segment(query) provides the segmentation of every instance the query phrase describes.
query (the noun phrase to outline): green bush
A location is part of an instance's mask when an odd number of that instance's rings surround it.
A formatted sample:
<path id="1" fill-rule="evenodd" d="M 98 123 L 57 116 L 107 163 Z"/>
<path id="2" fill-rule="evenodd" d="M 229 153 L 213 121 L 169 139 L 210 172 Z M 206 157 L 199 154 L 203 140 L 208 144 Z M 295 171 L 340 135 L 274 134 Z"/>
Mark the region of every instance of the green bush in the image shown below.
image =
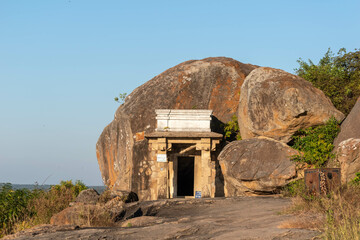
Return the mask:
<path id="1" fill-rule="evenodd" d="M 351 184 L 356 185 L 360 185 L 360 172 L 358 172 L 357 171 L 356 176 L 351 182 Z"/>
<path id="2" fill-rule="evenodd" d="M 10 233 L 17 222 L 24 220 L 26 216 L 31 216 L 34 214 L 31 210 L 27 208 L 29 201 L 35 196 L 32 192 L 26 189 L 22 189 L 16 190 L 13 189 L 11 184 L 6 184 L 1 187 L 0 194 L 0 237 Z"/>
<path id="3" fill-rule="evenodd" d="M 290 183 L 283 187 L 281 193 L 282 191 L 283 196 L 288 197 L 293 197 L 305 194 L 306 192 L 305 186 L 304 179 L 300 179 Z"/>
<path id="4" fill-rule="evenodd" d="M 241 140 L 240 130 L 239 129 L 238 120 L 236 115 L 233 115 L 231 120 L 224 125 L 224 135 L 226 140 L 231 141 L 237 140 Z"/>
<path id="5" fill-rule="evenodd" d="M 51 191 L 56 191 L 58 192 L 63 191 L 67 189 L 70 190 L 74 197 L 77 197 L 79 193 L 83 190 L 87 189 L 87 186 L 86 188 L 85 184 L 78 180 L 73 185 L 72 180 L 67 180 L 69 181 L 61 181 L 60 184 L 52 186 L 51 189 Z"/>
<path id="6" fill-rule="evenodd" d="M 6 184 L 0 188 L 0 237 L 39 224 L 44 224 L 49 223 L 52 216 L 57 213 L 68 207 L 70 202 L 74 200 L 81 191 L 87 188 L 81 181 L 76 181 L 74 185 L 71 180 L 69 181 L 63 181 L 58 185 L 54 185 L 48 190 L 35 189 L 31 191 L 27 189 L 14 190 L 11 184 Z"/>
<path id="7" fill-rule="evenodd" d="M 292 147 L 297 150 L 301 151 L 301 154 L 292 156 L 292 160 L 305 163 L 319 167 L 323 166 L 328 160 L 334 157 L 332 151 L 334 147 L 332 143 L 340 130 L 338 121 L 332 117 L 327 121 L 325 125 L 318 126 L 299 130 L 292 138 Z"/>

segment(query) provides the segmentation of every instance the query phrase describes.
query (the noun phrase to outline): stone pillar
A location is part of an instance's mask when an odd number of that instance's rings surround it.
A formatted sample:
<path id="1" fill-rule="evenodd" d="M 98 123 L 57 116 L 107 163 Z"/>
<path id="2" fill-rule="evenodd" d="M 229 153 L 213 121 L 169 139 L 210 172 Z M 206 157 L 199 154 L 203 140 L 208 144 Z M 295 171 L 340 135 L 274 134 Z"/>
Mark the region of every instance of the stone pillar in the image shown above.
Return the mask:
<path id="1" fill-rule="evenodd" d="M 164 199 L 168 198 L 168 162 L 157 162 L 157 198 L 155 199 Z"/>
<path id="2" fill-rule="evenodd" d="M 152 140 L 150 143 L 152 144 L 152 150 L 156 153 L 153 160 L 155 164 L 153 173 L 152 174 L 151 187 L 150 192 L 151 190 L 151 198 L 152 200 L 168 198 L 168 165 L 168 161 L 166 162 L 158 162 L 157 159 L 157 154 L 167 154 L 167 150 L 172 148 L 170 143 L 168 147 L 167 138 L 157 138 L 156 140 Z"/>
<path id="3" fill-rule="evenodd" d="M 202 182 L 201 180 L 202 185 L 201 190 L 202 188 L 202 197 L 211 197 L 211 192 L 210 183 L 209 181 L 211 177 L 211 170 L 209 166 L 211 160 L 210 151 L 204 150 L 202 150 L 201 153 L 201 160 L 202 172 L 201 170 L 202 176 L 201 174 Z"/>
<path id="4" fill-rule="evenodd" d="M 213 197 L 215 193 L 214 190 L 215 188 L 213 187 L 215 178 L 212 175 L 211 152 L 211 139 L 209 138 L 201 138 L 200 144 L 199 142 L 196 147 L 197 150 L 201 150 L 201 182 L 200 180 L 201 186 L 201 196 L 204 197 Z"/>

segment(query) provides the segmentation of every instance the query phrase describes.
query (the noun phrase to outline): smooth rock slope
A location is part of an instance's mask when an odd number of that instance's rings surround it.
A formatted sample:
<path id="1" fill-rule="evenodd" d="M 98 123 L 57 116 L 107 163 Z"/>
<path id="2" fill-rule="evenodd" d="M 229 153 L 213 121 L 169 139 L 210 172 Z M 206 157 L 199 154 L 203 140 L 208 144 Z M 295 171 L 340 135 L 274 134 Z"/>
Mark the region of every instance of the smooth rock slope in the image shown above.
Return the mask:
<path id="1" fill-rule="evenodd" d="M 346 118 L 341 125 L 341 129 L 340 132 L 334 141 L 334 146 L 338 146 L 341 142 L 350 138 L 356 138 L 360 139 L 360 98 L 358 98 L 358 100 L 349 114 Z"/>

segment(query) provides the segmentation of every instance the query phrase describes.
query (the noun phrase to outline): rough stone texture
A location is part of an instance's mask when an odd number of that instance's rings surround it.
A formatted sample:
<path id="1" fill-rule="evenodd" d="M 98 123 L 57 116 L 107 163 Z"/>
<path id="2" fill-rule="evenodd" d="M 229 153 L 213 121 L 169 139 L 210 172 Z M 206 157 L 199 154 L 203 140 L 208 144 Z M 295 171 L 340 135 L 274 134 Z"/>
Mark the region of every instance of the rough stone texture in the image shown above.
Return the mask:
<path id="1" fill-rule="evenodd" d="M 75 202 L 79 203 L 83 203 L 94 204 L 98 201 L 99 197 L 99 193 L 94 189 L 87 189 L 82 191 L 81 191 L 75 200 Z"/>
<path id="2" fill-rule="evenodd" d="M 110 218 L 114 221 L 117 221 L 123 217 L 123 215 L 125 212 L 124 207 L 125 209 L 125 203 L 120 197 L 116 197 L 111 200 L 107 202 L 104 206 L 105 211 L 109 213 Z"/>
<path id="3" fill-rule="evenodd" d="M 354 178 L 356 177 L 356 173 L 360 171 L 360 139 L 355 139 L 351 138 L 341 142 L 337 148 L 336 153 L 336 159 L 339 164 L 340 162 L 341 170 L 341 179 L 342 183 L 344 183 L 348 182 Z"/>
<path id="4" fill-rule="evenodd" d="M 338 146 L 341 142 L 350 138 L 360 138 L 360 98 L 358 98 L 358 100 L 349 114 L 346 118 L 341 125 L 341 129 L 340 132 L 337 137 L 334 141 L 334 147 Z"/>
<path id="5" fill-rule="evenodd" d="M 251 72 L 246 78 L 241 88 L 241 93 L 238 114 L 238 120 L 242 139 L 246 139 L 259 136 L 266 136 L 286 143 L 290 141 L 292 135 L 301 128 L 305 128 L 322 124 L 328 120 L 332 115 L 340 122 L 345 116 L 334 107 L 329 98 L 326 97 L 322 91 L 312 86 L 311 83 L 299 77 L 278 69 L 262 67 Z"/>
<path id="6" fill-rule="evenodd" d="M 96 205 L 91 205 L 76 204 L 76 205 L 69 207 L 58 213 L 52 216 L 50 220 L 50 224 L 57 225 L 70 225 L 87 226 L 89 223 L 89 219 L 95 212 L 97 213 L 101 211 L 100 207 Z"/>
<path id="7" fill-rule="evenodd" d="M 143 216 L 134 218 L 124 221 L 121 225 L 121 227 L 142 227 L 156 224 L 163 223 L 164 221 L 164 219 L 158 217 L 152 216 Z"/>
<path id="8" fill-rule="evenodd" d="M 37 236 L 46 235 L 48 235 L 54 233 L 68 232 L 73 231 L 74 234 L 76 234 L 76 230 L 80 230 L 79 226 L 75 225 L 63 225 L 55 226 L 51 224 L 40 224 L 28 229 L 25 229 L 21 231 L 14 234 L 5 236 L 0 239 L 4 240 L 17 239 L 31 239 Z M 46 239 L 50 239 L 52 238 L 48 238 Z"/>
<path id="9" fill-rule="evenodd" d="M 270 192 L 275 190 L 280 187 L 285 185 L 296 176 L 295 162 L 290 161 L 290 156 L 298 154 L 298 152 L 290 147 L 283 143 L 269 138 L 259 137 L 260 138 L 255 138 L 232 142 L 225 147 L 218 157 L 224 178 L 225 187 L 224 189 L 226 197 L 235 196 L 240 196 L 247 192 Z"/>
<path id="10" fill-rule="evenodd" d="M 111 191 L 111 196 L 118 197 L 119 197 L 126 203 L 135 202 L 139 200 L 137 194 L 133 192 L 123 191 L 118 190 L 115 190 Z"/>
<path id="11" fill-rule="evenodd" d="M 236 114 L 240 95 L 240 88 L 245 78 L 256 66 L 241 63 L 235 60 L 228 58 L 219 57 L 188 61 L 169 69 L 137 88 L 125 99 L 125 103 L 120 106 L 116 112 L 114 120 L 104 129 L 96 145 L 97 158 L 104 183 L 111 188 L 120 190 L 133 191 L 138 194 L 140 199 L 150 199 L 150 183 L 149 179 L 152 173 L 151 167 L 148 163 L 151 158 L 148 147 L 148 141 L 139 136 L 143 136 L 142 132 L 149 133 L 154 131 L 156 127 L 155 109 L 213 109 L 213 115 L 223 122 L 229 121 L 232 115 Z"/>
<path id="12" fill-rule="evenodd" d="M 206 199 L 178 199 L 166 200 L 167 204 L 160 207 L 157 212 L 156 218 L 150 224 L 151 218 L 147 217 L 143 217 L 135 218 L 128 221 L 141 225 L 147 222 L 150 226 L 140 227 L 120 227 L 124 222 L 120 222 L 113 227 L 106 227 L 96 228 L 92 227 L 80 228 L 73 226 L 56 226 L 48 225 L 26 230 L 16 234 L 5 237 L 4 239 L 39 240 L 87 239 L 92 240 L 104 239 L 111 240 L 127 239 L 125 240 L 152 239 L 166 240 L 173 239 L 193 239 L 200 240 L 217 239 L 221 240 L 226 239 L 239 239 L 243 240 L 256 239 L 288 240 L 293 239 L 300 240 L 315 239 L 322 232 L 302 229 L 289 229 L 279 228 L 283 223 L 298 217 L 293 215 L 279 214 L 283 209 L 291 204 L 291 199 L 261 196 L 263 197 L 256 197 L 219 198 L 210 200 Z M 160 201 L 153 201 L 152 205 Z"/>

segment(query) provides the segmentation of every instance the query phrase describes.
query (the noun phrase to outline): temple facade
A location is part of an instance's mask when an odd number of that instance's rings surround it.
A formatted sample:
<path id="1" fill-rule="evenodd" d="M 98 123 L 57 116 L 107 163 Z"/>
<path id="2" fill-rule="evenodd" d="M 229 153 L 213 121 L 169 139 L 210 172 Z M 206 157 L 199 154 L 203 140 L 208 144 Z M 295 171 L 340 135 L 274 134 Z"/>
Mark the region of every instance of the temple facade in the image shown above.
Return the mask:
<path id="1" fill-rule="evenodd" d="M 153 163 L 154 169 L 151 176 L 150 183 L 151 199 L 173 198 L 180 197 L 215 197 L 216 188 L 215 184 L 216 172 L 216 150 L 223 136 L 222 134 L 212 132 L 210 127 L 211 121 L 212 110 L 179 110 L 161 109 L 156 111 L 157 128 L 153 133 L 144 134 L 149 143 L 151 160 Z"/>

